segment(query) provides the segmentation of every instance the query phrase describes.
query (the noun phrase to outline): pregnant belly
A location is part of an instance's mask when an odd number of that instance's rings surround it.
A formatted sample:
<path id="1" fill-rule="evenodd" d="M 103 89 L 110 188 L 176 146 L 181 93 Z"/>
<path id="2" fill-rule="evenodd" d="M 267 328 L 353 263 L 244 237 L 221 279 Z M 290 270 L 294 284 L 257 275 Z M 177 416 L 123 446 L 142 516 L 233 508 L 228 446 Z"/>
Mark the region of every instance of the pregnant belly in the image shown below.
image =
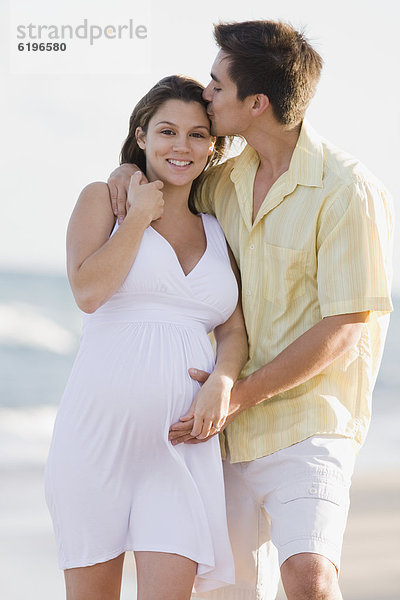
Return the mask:
<path id="1" fill-rule="evenodd" d="M 149 456 L 157 463 L 165 456 L 166 446 L 170 447 L 168 436 L 169 426 L 186 413 L 200 385 L 189 377 L 187 369 L 192 366 L 211 371 L 213 365 L 213 352 L 207 336 L 167 324 L 148 325 L 118 324 L 100 325 L 85 332 L 57 416 L 49 459 L 49 469 L 61 474 L 63 481 L 68 482 L 78 476 L 101 472 L 106 480 L 115 480 L 120 472 L 130 472 L 131 465 L 142 463 L 147 470 Z"/>
<path id="2" fill-rule="evenodd" d="M 187 411 L 199 386 L 188 374 L 188 367 L 195 367 L 209 371 L 213 368 L 213 352 L 207 335 L 171 324 L 162 323 L 152 324 L 112 324 L 100 324 L 85 333 L 63 397 L 61 409 L 76 412 L 87 421 L 94 422 L 99 418 L 108 419 L 116 418 L 128 419 L 139 429 L 151 422 L 155 431 L 168 427 Z"/>

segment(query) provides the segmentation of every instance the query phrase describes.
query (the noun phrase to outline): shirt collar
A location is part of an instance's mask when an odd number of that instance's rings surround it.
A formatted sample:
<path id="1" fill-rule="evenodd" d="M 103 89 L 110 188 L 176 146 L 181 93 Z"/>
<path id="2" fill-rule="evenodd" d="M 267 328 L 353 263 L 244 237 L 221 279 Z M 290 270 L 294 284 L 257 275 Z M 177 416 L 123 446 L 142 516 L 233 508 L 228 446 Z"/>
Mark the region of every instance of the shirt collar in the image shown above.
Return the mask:
<path id="1" fill-rule="evenodd" d="M 306 120 L 302 125 L 299 137 L 294 151 L 292 157 L 288 171 L 288 179 L 294 185 L 300 185 L 312 187 L 323 187 L 323 149 L 321 139 Z"/>
<path id="2" fill-rule="evenodd" d="M 313 187 L 323 187 L 323 149 L 321 139 L 307 121 L 303 121 L 299 137 L 291 159 L 288 171 L 286 172 L 288 188 L 293 190 L 297 185 L 301 185 Z M 243 177 L 247 178 L 252 171 L 257 169 L 259 162 L 259 158 L 258 154 L 254 148 L 247 144 L 241 154 L 239 155 L 231 172 L 231 180 L 235 183 L 239 182 Z"/>
<path id="3" fill-rule="evenodd" d="M 259 158 L 258 154 L 254 148 L 248 144 L 247 144 L 239 156 L 237 157 L 230 175 L 231 180 L 235 183 L 237 183 L 243 179 L 243 178 L 248 176 L 249 169 L 256 171 L 258 167 L 259 162 Z"/>

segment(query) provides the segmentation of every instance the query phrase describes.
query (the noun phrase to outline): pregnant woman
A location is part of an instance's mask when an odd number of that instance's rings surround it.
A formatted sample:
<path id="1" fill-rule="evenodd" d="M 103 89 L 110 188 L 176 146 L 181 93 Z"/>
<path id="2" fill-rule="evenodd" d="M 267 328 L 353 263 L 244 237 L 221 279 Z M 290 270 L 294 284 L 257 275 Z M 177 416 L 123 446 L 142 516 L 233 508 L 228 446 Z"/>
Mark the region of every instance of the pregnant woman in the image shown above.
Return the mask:
<path id="1" fill-rule="evenodd" d="M 214 216 L 195 213 L 191 198 L 196 180 L 206 166 L 219 159 L 224 140 L 212 138 L 199 84 L 191 79 L 174 76 L 160 80 L 136 106 L 130 120 L 130 129 L 121 154 L 122 162 L 137 163 L 146 174 L 148 183 L 140 172 L 132 176 L 128 196 L 128 215 L 119 227 L 115 222 L 106 183 L 91 183 L 82 191 L 70 221 L 67 238 L 68 275 L 77 304 L 85 313 L 81 344 L 58 411 L 46 471 L 46 498 L 53 520 L 61 569 L 65 571 L 67 600 L 117 600 L 120 596 L 122 568 L 125 552 L 134 550 L 137 568 L 138 600 L 189 600 L 192 591 L 203 592 L 234 582 L 233 564 L 226 523 L 224 489 L 218 435 L 203 444 L 172 445 L 168 440 L 169 427 L 185 414 L 194 419 L 192 435 L 200 439 L 224 426 L 232 386 L 247 357 L 247 341 L 238 295 L 237 274 L 223 234 Z M 188 375 L 192 366 L 212 373 L 202 387 Z M 214 330 L 217 346 L 216 360 L 207 334 Z"/>

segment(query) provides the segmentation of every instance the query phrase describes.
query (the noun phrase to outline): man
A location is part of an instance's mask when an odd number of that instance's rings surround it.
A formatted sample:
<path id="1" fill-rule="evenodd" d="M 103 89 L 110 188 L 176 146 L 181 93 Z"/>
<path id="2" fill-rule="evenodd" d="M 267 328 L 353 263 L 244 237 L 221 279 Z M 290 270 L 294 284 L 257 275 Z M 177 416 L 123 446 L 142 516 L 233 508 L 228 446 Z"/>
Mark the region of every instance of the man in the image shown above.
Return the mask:
<path id="1" fill-rule="evenodd" d="M 212 67 L 211 80 L 204 93 L 214 135 L 241 135 L 248 142 L 242 154 L 209 171 L 205 176 L 196 199 L 200 210 L 216 214 L 241 270 L 243 307 L 249 339 L 249 360 L 233 390 L 224 443 L 227 458 L 224 462 L 229 529 L 235 558 L 236 584 L 206 596 L 222 600 L 267 599 L 275 597 L 276 581 L 268 571 L 268 555 L 273 553 L 270 540 L 277 549 L 283 584 L 288 600 L 341 600 L 337 576 L 349 502 L 349 488 L 355 457 L 369 426 L 371 396 L 383 350 L 391 303 L 390 297 L 392 226 L 391 202 L 382 186 L 364 167 L 317 136 L 303 118 L 315 90 L 322 66 L 321 58 L 300 33 L 282 22 L 258 21 L 215 26 L 215 37 L 220 50 Z M 119 212 L 124 201 L 123 190 L 135 168 L 124 164 L 109 184 L 115 205 L 115 184 L 119 184 Z M 190 437 L 192 422 L 174 424 L 169 435 L 173 443 L 204 443 Z M 191 376 L 203 382 L 208 374 L 197 371 Z M 121 187 L 118 176 L 126 181 Z"/>

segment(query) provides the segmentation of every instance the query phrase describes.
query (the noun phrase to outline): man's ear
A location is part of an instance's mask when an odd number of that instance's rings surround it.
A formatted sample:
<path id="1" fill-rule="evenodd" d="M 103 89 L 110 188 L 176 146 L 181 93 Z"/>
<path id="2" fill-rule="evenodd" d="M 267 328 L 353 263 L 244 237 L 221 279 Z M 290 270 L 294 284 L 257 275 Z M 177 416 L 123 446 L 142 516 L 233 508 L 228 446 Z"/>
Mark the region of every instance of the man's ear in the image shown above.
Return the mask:
<path id="1" fill-rule="evenodd" d="M 253 98 L 253 102 L 251 107 L 252 113 L 253 111 L 254 116 L 259 116 L 266 110 L 269 105 L 270 104 L 269 99 L 265 94 L 256 94 Z"/>
<path id="2" fill-rule="evenodd" d="M 145 150 L 146 143 L 145 138 L 145 134 L 142 128 L 141 127 L 137 127 L 135 133 L 135 135 L 136 141 L 140 149 Z"/>

